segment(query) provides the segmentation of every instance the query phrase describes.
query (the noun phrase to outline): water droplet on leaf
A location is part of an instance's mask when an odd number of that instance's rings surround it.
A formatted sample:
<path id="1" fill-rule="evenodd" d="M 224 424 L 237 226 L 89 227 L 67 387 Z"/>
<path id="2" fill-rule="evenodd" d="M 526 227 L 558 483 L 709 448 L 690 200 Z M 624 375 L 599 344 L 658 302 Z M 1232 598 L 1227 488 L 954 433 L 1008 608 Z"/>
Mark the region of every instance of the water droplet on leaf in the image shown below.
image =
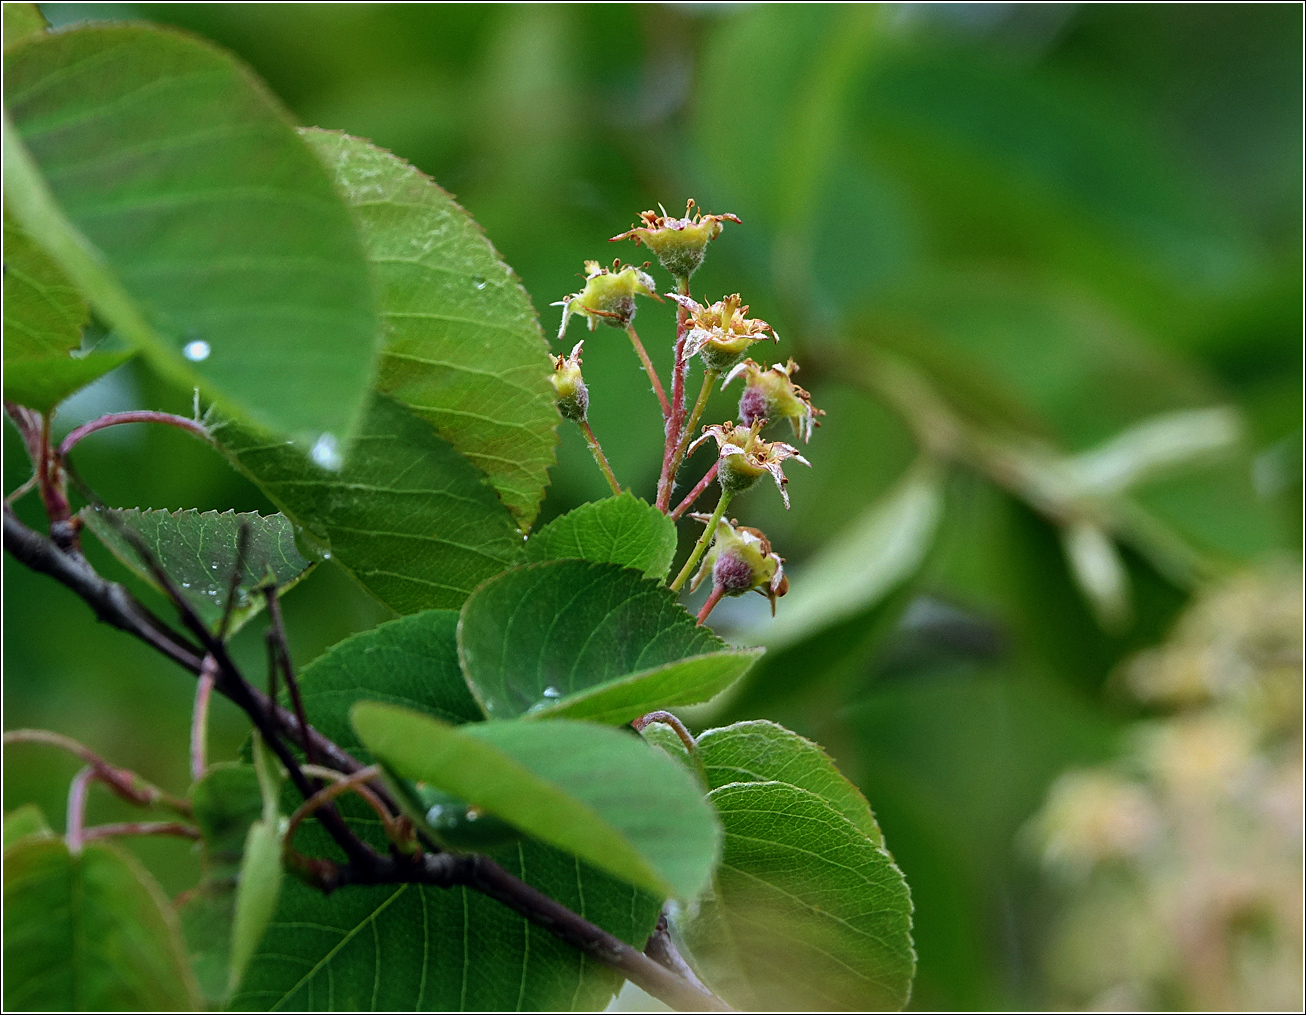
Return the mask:
<path id="1" fill-rule="evenodd" d="M 562 697 L 562 693 L 556 686 L 549 686 L 544 689 L 543 694 L 545 698 L 556 699 Z"/>
<path id="2" fill-rule="evenodd" d="M 338 443 L 334 435 L 325 432 L 315 442 L 310 452 L 310 457 L 315 464 L 324 469 L 337 472 L 343 464 L 343 459 L 338 448 Z"/>
<path id="3" fill-rule="evenodd" d="M 205 340 L 197 339 L 188 342 L 183 349 L 183 354 L 185 358 L 193 362 L 200 362 L 206 360 L 209 356 L 211 352 L 211 347 Z"/>

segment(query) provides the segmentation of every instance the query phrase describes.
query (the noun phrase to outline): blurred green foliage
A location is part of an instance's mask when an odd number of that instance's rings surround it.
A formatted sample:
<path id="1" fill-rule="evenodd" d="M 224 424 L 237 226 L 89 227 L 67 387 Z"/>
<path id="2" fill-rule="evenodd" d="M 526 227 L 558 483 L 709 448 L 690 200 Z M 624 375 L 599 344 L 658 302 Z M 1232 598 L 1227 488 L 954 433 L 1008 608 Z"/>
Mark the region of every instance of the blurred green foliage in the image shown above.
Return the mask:
<path id="1" fill-rule="evenodd" d="M 597 5 L 40 5 L 55 27 L 85 18 L 144 17 L 194 30 L 244 57 L 303 123 L 348 131 L 404 156 L 458 196 L 521 277 L 549 334 L 586 258 L 642 260 L 643 251 L 605 243 L 660 200 L 674 213 L 685 198 L 744 219 L 715 242 L 693 292 L 714 301 L 728 285 L 779 331 L 827 419 L 807 450 L 815 468 L 791 471 L 792 512 L 760 493 L 736 504 L 741 520 L 765 528 L 801 590 L 803 561 L 893 488 L 932 437 L 919 397 L 896 403 L 855 365 L 888 354 L 973 431 L 1050 454 L 1080 453 L 1159 413 L 1230 404 L 1242 422 L 1242 439 L 1215 459 L 1151 475 L 1132 499 L 1210 575 L 1246 560 L 1301 551 L 1301 13 L 1294 5 Z M 1033 956 L 1043 919 L 1027 902 L 1033 874 L 1012 840 L 1060 771 L 1107 757 L 1128 708 L 1103 688 L 1124 654 L 1158 641 L 1194 588 L 1132 541 L 1119 552 L 1129 582 L 1130 622 L 1104 631 L 1074 578 L 1050 513 L 965 456 L 947 464 L 938 534 L 890 596 L 802 644 L 801 663 L 769 674 L 747 718 L 770 717 L 822 742 L 865 791 L 913 891 L 920 967 L 912 1005 L 924 1008 L 1037 1007 L 1046 999 Z M 126 637 L 97 625 L 70 593 L 5 561 L 5 726 L 53 726 L 170 789 L 184 785 L 191 681 Z M 120 427 L 85 441 L 76 467 L 110 505 L 268 511 L 260 494 L 205 446 L 167 428 Z M 621 480 L 651 497 L 662 443 L 657 405 L 623 336 L 605 328 L 584 349 L 593 423 Z M 286 619 L 299 663 L 389 615 L 328 562 L 285 601 Z M 188 412 L 191 398 L 133 362 L 80 395 L 61 412 L 62 429 L 104 411 L 138 406 Z M 75 762 L 26 746 L 6 752 L 5 807 L 35 799 L 56 823 Z M 575 428 L 564 427 L 543 521 L 606 491 Z M 184 844 L 145 840 L 132 844 L 174 893 L 195 881 L 199 861 Z M 673 307 L 642 304 L 637 326 L 664 376 L 670 364 Z M 234 709 L 218 704 L 213 735 L 216 758 L 232 755 L 244 729 Z M 20 441 L 5 429 L 5 490 L 28 476 Z M 752 631 L 753 615 L 729 602 L 715 614 L 726 633 Z M 261 673 L 259 631 L 236 639 L 237 660 Z M 119 804 L 95 792 L 90 820 L 124 816 Z M 706 422 L 734 413 L 731 393 L 712 397 Z M 107 573 L 135 581 L 94 544 L 89 555 Z"/>

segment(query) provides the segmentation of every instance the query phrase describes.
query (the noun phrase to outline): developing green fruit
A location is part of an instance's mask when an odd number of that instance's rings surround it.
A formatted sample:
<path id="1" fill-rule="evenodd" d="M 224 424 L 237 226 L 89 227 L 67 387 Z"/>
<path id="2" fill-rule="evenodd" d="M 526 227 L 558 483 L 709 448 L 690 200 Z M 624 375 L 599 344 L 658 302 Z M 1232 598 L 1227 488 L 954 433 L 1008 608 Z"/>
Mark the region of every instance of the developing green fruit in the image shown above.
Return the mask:
<path id="1" fill-rule="evenodd" d="M 694 211 L 695 201 L 689 199 L 684 218 L 677 219 L 667 215 L 664 208 L 659 214 L 651 210 L 640 213 L 642 224 L 611 238 L 611 240 L 634 239 L 637 245 L 642 241 L 654 252 L 662 266 L 678 280 L 685 284 L 704 259 L 707 244 L 719 235 L 724 221 L 741 222 L 734 214 L 706 215 Z"/>

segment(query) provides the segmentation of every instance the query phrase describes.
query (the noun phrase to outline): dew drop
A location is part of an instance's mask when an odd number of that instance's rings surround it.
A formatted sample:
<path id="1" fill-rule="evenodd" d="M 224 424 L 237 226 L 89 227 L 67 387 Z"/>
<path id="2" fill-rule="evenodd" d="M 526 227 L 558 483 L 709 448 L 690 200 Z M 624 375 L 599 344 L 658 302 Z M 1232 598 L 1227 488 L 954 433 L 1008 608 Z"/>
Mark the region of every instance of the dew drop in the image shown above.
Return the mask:
<path id="1" fill-rule="evenodd" d="M 432 825 L 438 825 L 440 822 L 445 810 L 445 806 L 437 804 L 431 807 L 428 811 L 426 817 L 428 823 Z"/>
<path id="2" fill-rule="evenodd" d="M 471 277 L 476 290 L 480 291 L 485 289 L 487 285 L 487 281 L 484 276 L 478 275 Z"/>
<path id="3" fill-rule="evenodd" d="M 314 444 L 310 452 L 310 457 L 319 467 L 332 471 L 340 470 L 343 462 L 335 436 L 329 433 L 323 433 Z"/>
<path id="4" fill-rule="evenodd" d="M 188 582 L 183 582 L 182 585 L 183 588 L 190 588 L 190 583 Z"/>
<path id="5" fill-rule="evenodd" d="M 205 360 L 209 357 L 211 350 L 210 344 L 200 338 L 189 342 L 183 347 L 183 354 L 185 358 L 193 362 L 200 362 Z"/>
<path id="6" fill-rule="evenodd" d="M 543 694 L 544 698 L 555 699 L 562 697 L 562 692 L 555 686 L 549 686 L 544 689 Z"/>

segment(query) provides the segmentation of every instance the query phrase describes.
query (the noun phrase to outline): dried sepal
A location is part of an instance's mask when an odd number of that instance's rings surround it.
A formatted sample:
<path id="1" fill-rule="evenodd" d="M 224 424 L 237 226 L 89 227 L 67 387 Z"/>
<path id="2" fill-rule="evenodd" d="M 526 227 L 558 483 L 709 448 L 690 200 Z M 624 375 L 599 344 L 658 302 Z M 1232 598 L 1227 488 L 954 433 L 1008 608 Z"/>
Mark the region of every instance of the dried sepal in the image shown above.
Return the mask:
<path id="1" fill-rule="evenodd" d="M 699 354 L 708 369 L 725 372 L 735 365 L 752 344 L 769 339 L 778 342 L 778 336 L 770 324 L 759 319 L 750 319 L 745 316 L 750 307 L 742 304 L 739 294 L 728 296 L 714 304 L 705 306 L 687 296 L 668 292 L 667 296 L 685 308 L 689 313 L 684 350 L 686 358 Z"/>
<path id="2" fill-rule="evenodd" d="M 810 467 L 811 463 L 804 458 L 795 447 L 783 442 L 769 442 L 757 436 L 767 420 L 755 420 L 749 427 L 738 426 L 730 422 L 704 427 L 704 434 L 690 445 L 690 453 L 709 438 L 716 440 L 719 451 L 718 481 L 724 491 L 733 495 L 749 489 L 765 473 L 771 474 L 787 510 L 790 506 L 783 467 L 785 461 L 792 459 Z"/>

